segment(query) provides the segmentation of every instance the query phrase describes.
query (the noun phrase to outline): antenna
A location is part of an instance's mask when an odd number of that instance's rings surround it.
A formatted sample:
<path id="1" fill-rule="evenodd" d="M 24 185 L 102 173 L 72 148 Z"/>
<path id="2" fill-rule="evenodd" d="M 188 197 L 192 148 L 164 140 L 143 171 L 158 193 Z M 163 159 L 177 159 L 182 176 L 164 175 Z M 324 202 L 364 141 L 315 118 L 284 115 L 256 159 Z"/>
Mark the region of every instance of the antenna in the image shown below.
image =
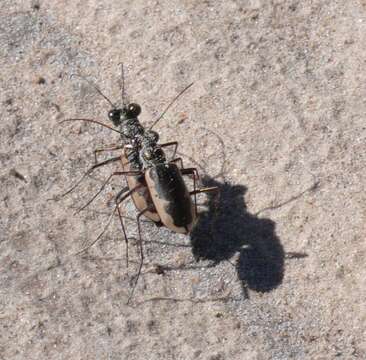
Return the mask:
<path id="1" fill-rule="evenodd" d="M 179 93 L 176 96 L 169 104 L 162 113 L 154 122 L 150 127 L 149 130 L 151 130 L 165 114 L 168 110 L 180 96 L 190 88 L 194 83 L 192 82 L 187 86 Z"/>
<path id="2" fill-rule="evenodd" d="M 70 78 L 75 77 L 77 77 L 85 81 L 97 91 L 112 107 L 113 108 L 115 109 L 116 107 L 109 99 L 108 97 L 104 95 L 100 89 L 92 82 L 85 77 L 81 75 L 77 74 L 72 74 L 71 73 Z"/>
<path id="3" fill-rule="evenodd" d="M 91 122 L 92 123 L 98 124 L 111 130 L 116 132 L 120 134 L 122 134 L 121 132 L 110 126 L 96 120 L 91 119 L 79 118 L 74 118 L 70 119 L 66 119 L 58 123 L 61 124 L 62 124 L 66 122 L 77 121 Z"/>
<path id="4" fill-rule="evenodd" d="M 121 96 L 122 106 L 125 107 L 125 89 L 124 72 L 124 68 L 123 63 L 120 63 L 121 67 Z"/>

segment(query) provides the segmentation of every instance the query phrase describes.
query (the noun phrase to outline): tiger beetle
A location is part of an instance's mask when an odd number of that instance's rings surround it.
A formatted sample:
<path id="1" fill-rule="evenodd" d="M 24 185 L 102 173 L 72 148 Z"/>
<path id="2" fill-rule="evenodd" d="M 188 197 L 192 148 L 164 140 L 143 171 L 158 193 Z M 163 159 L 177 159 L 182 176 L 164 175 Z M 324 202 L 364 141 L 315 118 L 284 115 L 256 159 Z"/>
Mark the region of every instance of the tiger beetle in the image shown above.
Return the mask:
<path id="1" fill-rule="evenodd" d="M 122 107 L 118 108 L 104 95 L 98 87 L 84 78 L 90 84 L 109 102 L 113 109 L 108 112 L 108 117 L 116 128 L 92 119 L 77 118 L 64 120 L 60 123 L 71 121 L 82 121 L 95 123 L 112 130 L 120 134 L 121 143 L 107 148 L 94 150 L 95 160 L 97 152 L 122 149 L 122 155 L 108 159 L 100 163 L 96 162 L 72 188 L 62 195 L 66 195 L 76 188 L 85 177 L 98 167 L 120 160 L 122 164 L 123 171 L 118 171 L 111 174 L 99 190 L 78 212 L 87 207 L 102 191 L 113 176 L 122 175 L 126 177 L 128 187 L 121 190 L 115 198 L 115 207 L 105 227 L 98 237 L 89 245 L 76 254 L 82 253 L 96 243 L 105 232 L 117 209 L 126 245 L 126 259 L 128 267 L 128 239 L 124 226 L 120 209 L 122 202 L 131 196 L 136 208 L 139 212 L 137 216 L 140 254 L 140 263 L 136 278 L 128 300 L 130 302 L 140 275 L 144 259 L 142 247 L 140 217 L 143 215 L 159 225 L 164 225 L 171 230 L 178 233 L 188 234 L 191 230 L 197 217 L 197 211 L 196 194 L 211 191 L 217 191 L 217 188 L 196 189 L 196 182 L 198 175 L 196 168 L 183 169 L 182 158 L 174 159 L 178 144 L 176 141 L 158 145 L 159 135 L 152 129 L 172 105 L 193 83 L 184 88 L 169 104 L 163 112 L 146 131 L 137 118 L 141 112 L 141 107 L 136 103 L 124 104 L 124 88 L 123 65 L 122 66 Z M 194 190 L 189 192 L 181 175 L 193 175 Z M 174 146 L 173 160 L 168 162 L 162 148 L 169 146 Z M 190 196 L 194 194 L 194 206 Z M 181 169 L 176 164 L 179 160 L 181 164 Z"/>
<path id="2" fill-rule="evenodd" d="M 128 299 L 127 304 L 131 300 L 139 278 L 143 264 L 144 258 L 142 243 L 140 217 L 143 215 L 177 233 L 188 234 L 191 230 L 197 218 L 197 207 L 196 194 L 208 192 L 217 192 L 219 188 L 215 187 L 196 189 L 196 181 L 198 178 L 197 168 L 183 168 L 182 159 L 174 159 L 168 162 L 162 147 L 149 137 L 142 138 L 142 145 L 139 151 L 139 162 L 125 153 L 124 159 L 128 160 L 127 164 L 129 167 L 124 164 L 124 171 L 111 174 L 106 183 L 103 184 L 102 189 L 112 176 L 125 175 L 129 186 L 129 190 L 117 195 L 115 199 L 116 204 L 112 216 L 117 209 L 128 249 L 127 238 L 120 210 L 121 203 L 131 196 L 139 213 L 136 217 L 138 228 L 138 241 L 140 253 L 140 262 L 133 286 Z M 188 191 L 182 175 L 193 175 L 193 191 Z M 102 233 L 89 245 L 77 253 L 78 254 L 86 250 L 96 243 L 105 231 L 106 226 Z M 182 167 L 178 167 L 175 160 L 180 160 Z M 194 204 L 191 198 L 192 194 L 194 197 Z M 140 170 L 136 169 L 142 164 Z M 126 255 L 128 259 L 128 250 Z M 129 148 L 126 146 L 125 151 Z M 135 155 L 135 152 L 130 153 Z"/>
<path id="3" fill-rule="evenodd" d="M 144 259 L 141 234 L 140 216 L 147 212 L 151 212 L 155 213 L 161 223 L 171 230 L 177 233 L 188 234 L 192 229 L 197 217 L 197 207 L 196 194 L 208 192 L 217 192 L 219 188 L 215 187 L 196 189 L 196 180 L 198 176 L 196 168 L 184 168 L 181 160 L 182 168 L 179 168 L 174 161 L 167 161 L 161 146 L 157 144 L 145 140 L 139 154 L 140 161 L 142 164 L 141 176 L 145 178 L 146 187 L 149 197 L 152 201 L 146 208 L 140 211 L 137 217 L 140 253 L 140 263 L 136 278 L 127 303 L 131 300 L 140 275 Z M 182 175 L 193 175 L 194 191 L 188 191 Z M 194 205 L 190 196 L 194 195 Z"/>

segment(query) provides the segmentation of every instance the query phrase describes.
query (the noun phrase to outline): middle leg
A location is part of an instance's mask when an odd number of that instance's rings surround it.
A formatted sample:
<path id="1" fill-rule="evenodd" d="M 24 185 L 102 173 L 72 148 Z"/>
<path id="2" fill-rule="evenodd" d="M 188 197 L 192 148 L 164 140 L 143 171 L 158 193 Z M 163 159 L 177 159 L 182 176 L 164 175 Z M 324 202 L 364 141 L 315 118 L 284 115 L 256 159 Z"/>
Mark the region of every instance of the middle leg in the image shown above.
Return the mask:
<path id="1" fill-rule="evenodd" d="M 137 186 L 127 192 L 122 196 L 119 199 L 116 203 L 116 204 L 105 226 L 102 231 L 94 241 L 73 255 L 78 255 L 84 252 L 94 245 L 103 235 L 107 229 L 111 222 L 113 218 L 115 213 L 123 201 L 125 201 L 130 195 L 141 187 L 141 185 L 137 185 Z M 126 235 L 126 242 L 128 241 Z"/>
<path id="2" fill-rule="evenodd" d="M 133 296 L 138 280 L 140 276 L 143 264 L 144 258 L 142 242 L 141 231 L 141 227 L 140 218 L 145 212 L 153 210 L 150 208 L 152 207 L 147 207 L 141 211 L 137 216 L 136 218 L 138 227 L 138 234 L 139 238 L 138 241 L 140 253 L 140 262 L 137 274 L 135 275 L 136 277 L 135 281 L 134 281 L 132 289 L 128 298 L 127 304 L 129 304 L 129 303 Z"/>

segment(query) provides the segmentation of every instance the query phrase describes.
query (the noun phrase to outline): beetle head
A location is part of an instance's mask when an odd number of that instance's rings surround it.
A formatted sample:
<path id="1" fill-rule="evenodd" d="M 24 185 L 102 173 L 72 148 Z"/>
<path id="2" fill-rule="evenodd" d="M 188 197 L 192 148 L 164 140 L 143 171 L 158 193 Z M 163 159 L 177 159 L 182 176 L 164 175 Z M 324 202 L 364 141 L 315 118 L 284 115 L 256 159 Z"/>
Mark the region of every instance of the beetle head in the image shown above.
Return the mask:
<path id="1" fill-rule="evenodd" d="M 112 121 L 115 126 L 117 126 L 121 125 L 123 121 L 132 119 L 136 119 L 141 112 L 141 106 L 135 103 L 131 103 L 129 104 L 122 107 L 124 108 L 115 108 L 109 111 L 108 114 L 108 118 Z"/>

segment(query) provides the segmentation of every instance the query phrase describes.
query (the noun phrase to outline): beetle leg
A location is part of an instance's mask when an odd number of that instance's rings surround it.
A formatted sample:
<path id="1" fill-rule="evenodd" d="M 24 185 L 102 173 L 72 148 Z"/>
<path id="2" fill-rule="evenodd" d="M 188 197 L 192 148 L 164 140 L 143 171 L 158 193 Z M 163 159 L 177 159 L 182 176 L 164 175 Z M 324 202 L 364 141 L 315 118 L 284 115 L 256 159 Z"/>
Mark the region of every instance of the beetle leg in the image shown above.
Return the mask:
<path id="1" fill-rule="evenodd" d="M 101 152 L 107 151 L 111 151 L 118 150 L 124 148 L 124 145 L 111 144 L 104 147 L 98 148 L 94 150 L 94 155 L 95 163 L 97 163 L 97 154 Z"/>
<path id="2" fill-rule="evenodd" d="M 129 303 L 135 290 L 141 271 L 144 259 L 143 249 L 142 242 L 141 231 L 140 218 L 145 212 L 153 210 L 150 208 L 152 207 L 147 207 L 141 211 L 137 216 L 136 218 L 138 226 L 139 243 L 140 257 L 140 262 L 138 271 L 136 275 L 136 279 L 135 280 L 127 302 L 128 305 Z"/>
<path id="3" fill-rule="evenodd" d="M 112 173 L 102 185 L 101 187 L 95 195 L 84 205 L 77 210 L 74 214 L 76 214 L 78 213 L 87 207 L 91 202 L 95 200 L 95 199 L 103 190 L 107 184 L 108 184 L 112 177 L 118 175 L 118 176 L 125 175 L 135 175 L 133 176 L 140 175 L 141 173 L 141 171 L 124 171 L 120 172 L 121 171 Z"/>
<path id="4" fill-rule="evenodd" d="M 183 162 L 182 158 L 178 157 L 180 158 L 174 158 L 170 161 L 168 162 L 173 163 L 181 162 L 180 163 L 180 167 L 181 165 L 180 169 L 183 169 Z"/>
<path id="5" fill-rule="evenodd" d="M 182 167 L 180 170 L 181 174 L 184 175 L 193 175 L 193 181 L 194 191 L 196 191 L 196 181 L 198 181 L 200 180 L 198 172 L 196 168 L 183 168 L 183 164 L 182 162 Z M 195 210 L 196 216 L 198 215 L 197 202 L 196 194 L 194 192 L 194 196 Z"/>
<path id="6" fill-rule="evenodd" d="M 123 195 L 127 190 L 128 192 L 129 188 L 130 187 L 126 186 L 124 187 L 119 191 L 115 197 L 115 203 L 119 202 L 117 203 L 121 202 L 119 201 L 122 194 Z"/>
<path id="7" fill-rule="evenodd" d="M 129 189 L 128 186 L 126 186 L 118 192 L 118 193 L 115 197 L 115 204 L 118 205 L 117 207 L 120 223 L 125 241 L 126 249 L 126 268 L 128 268 L 128 261 L 129 257 L 128 250 L 128 239 L 124 225 L 123 220 L 119 204 L 124 200 L 120 200 L 121 195 L 123 195 Z"/>
<path id="8" fill-rule="evenodd" d="M 191 195 L 202 193 L 211 192 L 219 192 L 219 188 L 215 186 L 216 187 L 210 187 L 198 189 L 194 191 L 191 191 L 190 194 Z"/>
<path id="9" fill-rule="evenodd" d="M 174 141 L 175 142 L 170 142 L 162 144 L 160 144 L 160 147 L 164 148 L 162 147 L 174 146 L 174 149 L 172 157 L 173 160 L 175 156 L 177 151 L 178 146 L 178 142 Z"/>
<path id="10" fill-rule="evenodd" d="M 137 185 L 137 186 L 130 190 L 126 193 L 117 201 L 116 200 L 116 205 L 107 222 L 105 226 L 102 231 L 94 241 L 73 255 L 78 255 L 84 252 L 94 245 L 103 235 L 107 229 L 116 211 L 124 200 L 125 200 L 135 191 L 139 188 L 141 187 L 141 185 Z"/>
<path id="11" fill-rule="evenodd" d="M 80 178 L 68 191 L 58 196 L 63 197 L 72 192 L 81 182 L 97 168 L 108 164 L 114 162 L 119 161 L 120 159 L 120 157 L 115 157 L 108 159 L 100 163 L 95 164 L 89 168 L 81 178 Z"/>
<path id="12" fill-rule="evenodd" d="M 216 196 L 218 194 L 219 190 L 220 189 L 216 186 L 212 186 L 214 187 L 210 187 L 194 190 L 189 193 L 189 194 L 194 196 L 194 198 L 196 206 L 196 217 L 197 215 L 197 203 L 196 194 L 200 194 L 208 192 L 216 192 Z"/>
<path id="13" fill-rule="evenodd" d="M 198 182 L 200 179 L 198 172 L 196 168 L 182 168 L 181 170 L 181 174 L 184 175 L 193 175 L 196 179 Z"/>
<path id="14" fill-rule="evenodd" d="M 84 252 L 94 245 L 102 236 L 104 234 L 108 227 L 114 215 L 117 208 L 117 206 L 116 206 L 113 211 L 108 220 L 105 226 L 102 231 L 93 242 L 89 244 L 85 247 L 80 250 L 73 255 L 78 255 Z"/>
<path id="15" fill-rule="evenodd" d="M 181 169 L 181 174 L 184 175 L 193 175 L 193 184 L 194 190 L 193 189 L 194 200 L 195 210 L 196 218 L 198 215 L 197 201 L 196 192 L 196 181 L 200 180 L 199 179 L 199 177 L 198 172 L 196 168 L 188 168 L 184 169 Z"/>

